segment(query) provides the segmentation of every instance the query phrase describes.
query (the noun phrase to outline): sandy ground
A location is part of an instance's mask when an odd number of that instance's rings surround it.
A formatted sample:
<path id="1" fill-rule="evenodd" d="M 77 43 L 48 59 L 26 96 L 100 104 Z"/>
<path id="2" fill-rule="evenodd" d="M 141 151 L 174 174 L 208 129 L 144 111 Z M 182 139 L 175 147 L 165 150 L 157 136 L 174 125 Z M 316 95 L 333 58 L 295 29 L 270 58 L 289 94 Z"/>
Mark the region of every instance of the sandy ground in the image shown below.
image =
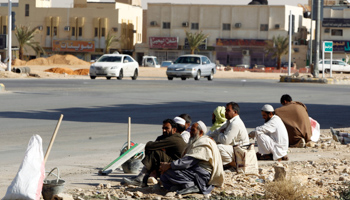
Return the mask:
<path id="1" fill-rule="evenodd" d="M 281 163 L 288 169 L 287 174 L 301 182 L 308 190 L 311 197 L 321 198 L 327 196 L 338 196 L 337 189 L 344 185 L 344 181 L 349 180 L 350 170 L 348 168 L 350 161 L 350 146 L 341 144 L 333 140 L 329 130 L 322 130 L 322 139 L 314 146 L 306 148 L 294 148 L 289 150 L 289 155 L 290 161 Z M 101 155 L 99 159 L 92 160 L 89 155 L 84 158 L 79 158 L 80 161 L 69 157 L 50 164 L 56 165 L 60 167 L 61 175 L 66 182 L 64 192 L 75 197 L 79 196 L 93 196 L 95 199 L 98 195 L 107 196 L 114 196 L 120 198 L 133 197 L 137 196 L 136 192 L 142 192 L 143 197 L 160 199 L 165 194 L 163 190 L 158 190 L 155 186 L 147 188 L 124 187 L 119 184 L 122 178 L 128 175 L 118 170 L 107 176 L 98 176 L 97 171 L 111 162 L 110 156 Z M 226 182 L 224 188 L 216 188 L 212 194 L 218 194 L 224 191 L 228 194 L 248 196 L 252 194 L 259 194 L 264 193 L 264 183 L 259 183 L 263 180 L 267 182 L 269 177 L 274 175 L 273 166 L 277 162 L 271 161 L 259 161 L 259 166 L 265 173 L 258 176 L 247 176 L 239 175 L 231 171 L 226 171 Z M 83 76 L 62 74 L 57 74 L 44 72 L 44 70 L 55 67 L 68 67 L 74 70 L 79 69 L 88 69 L 89 65 L 77 66 L 58 65 L 50 66 L 39 66 L 29 66 L 31 69 L 31 74 L 37 74 L 37 76 L 29 76 L 26 74 L 18 74 L 10 72 L 0 71 L 0 78 L 21 78 L 70 79 L 74 78 L 79 79 L 90 79 L 87 75 Z M 218 71 L 213 78 L 262 79 L 271 79 L 278 80 L 282 74 L 277 73 L 240 72 L 226 71 Z M 15 175 L 14 168 L 18 169 L 18 166 L 9 166 L 0 168 L 0 196 L 4 195 L 7 187 Z M 165 68 L 157 69 L 140 67 L 139 79 L 166 79 Z M 336 74 L 337 77 L 348 77 L 350 74 Z M 66 166 L 61 166 L 60 163 L 72 163 Z M 345 128 L 340 130 L 350 132 L 350 128 Z M 195 198 L 199 198 L 203 196 L 195 196 Z"/>

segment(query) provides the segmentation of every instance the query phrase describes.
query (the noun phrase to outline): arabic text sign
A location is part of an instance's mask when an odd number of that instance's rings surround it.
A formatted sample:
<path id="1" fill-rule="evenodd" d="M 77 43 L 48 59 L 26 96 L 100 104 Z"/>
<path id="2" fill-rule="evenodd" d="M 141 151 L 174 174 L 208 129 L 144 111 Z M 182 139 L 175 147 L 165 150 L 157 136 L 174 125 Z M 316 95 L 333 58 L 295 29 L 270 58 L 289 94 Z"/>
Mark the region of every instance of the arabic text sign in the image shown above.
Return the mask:
<path id="1" fill-rule="evenodd" d="M 350 41 L 346 41 L 340 40 L 342 41 L 333 41 L 333 52 L 350 52 Z"/>
<path id="2" fill-rule="evenodd" d="M 266 46 L 267 44 L 266 40 L 262 40 L 248 39 L 233 39 L 217 38 L 216 41 L 216 45 L 219 46 Z"/>
<path id="3" fill-rule="evenodd" d="M 324 52 L 333 52 L 333 42 L 331 41 L 325 41 L 323 42 Z"/>
<path id="4" fill-rule="evenodd" d="M 63 41 L 53 40 L 52 51 L 71 52 L 94 52 L 95 50 L 95 45 L 94 41 L 83 41 L 65 40 Z"/>
<path id="5" fill-rule="evenodd" d="M 178 37 L 149 37 L 149 48 L 154 49 L 178 49 Z"/>

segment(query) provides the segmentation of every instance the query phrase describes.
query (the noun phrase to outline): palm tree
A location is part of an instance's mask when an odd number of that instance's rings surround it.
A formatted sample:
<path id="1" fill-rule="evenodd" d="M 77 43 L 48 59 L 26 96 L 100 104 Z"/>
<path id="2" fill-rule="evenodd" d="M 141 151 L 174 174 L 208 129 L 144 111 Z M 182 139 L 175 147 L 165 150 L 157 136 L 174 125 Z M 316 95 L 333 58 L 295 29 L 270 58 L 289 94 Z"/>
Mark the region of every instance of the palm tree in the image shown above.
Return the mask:
<path id="1" fill-rule="evenodd" d="M 105 53 L 109 53 L 109 51 L 113 43 L 121 41 L 118 39 L 116 39 L 116 35 L 114 35 L 110 32 L 112 31 L 109 31 L 106 38 L 105 43 L 105 47 L 104 51 Z"/>
<path id="2" fill-rule="evenodd" d="M 281 60 L 284 55 L 288 54 L 289 48 L 289 41 L 288 37 L 279 36 L 277 37 L 273 37 L 272 41 L 269 41 L 269 45 L 266 48 L 266 54 L 272 54 L 272 58 L 277 58 L 277 69 L 280 69 L 281 65 Z"/>
<path id="3" fill-rule="evenodd" d="M 37 28 L 30 29 L 30 27 L 24 26 L 22 25 L 18 27 L 16 25 L 15 34 L 19 44 L 19 59 L 23 60 L 24 52 L 26 46 L 28 46 L 32 48 L 37 54 L 37 55 L 41 53 L 39 52 L 45 53 L 45 50 L 41 47 L 39 42 L 32 41 L 37 31 Z"/>
<path id="4" fill-rule="evenodd" d="M 199 51 L 198 47 L 200 46 L 204 40 L 210 36 L 202 33 L 202 31 L 194 33 L 193 33 L 186 31 L 186 36 L 188 43 L 189 46 L 191 50 L 191 54 L 194 54 L 195 52 L 195 50 L 197 50 Z"/>

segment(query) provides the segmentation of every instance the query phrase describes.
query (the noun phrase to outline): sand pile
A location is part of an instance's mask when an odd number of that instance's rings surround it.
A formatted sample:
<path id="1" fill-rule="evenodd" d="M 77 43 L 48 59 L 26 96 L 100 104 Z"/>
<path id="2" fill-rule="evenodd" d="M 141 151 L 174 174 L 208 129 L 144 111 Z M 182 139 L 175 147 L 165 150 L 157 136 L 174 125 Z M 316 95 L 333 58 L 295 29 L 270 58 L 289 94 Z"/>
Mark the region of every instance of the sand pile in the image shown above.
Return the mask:
<path id="1" fill-rule="evenodd" d="M 75 70 L 73 71 L 72 69 L 68 68 L 52 68 L 45 70 L 45 72 L 49 72 L 61 74 L 76 75 L 88 75 L 89 73 L 89 69 L 81 69 Z"/>
<path id="2" fill-rule="evenodd" d="M 13 65 L 17 66 L 26 65 L 90 65 L 90 63 L 82 60 L 72 55 L 68 55 L 54 55 L 50 57 L 46 58 L 41 57 L 39 58 L 28 61 L 28 62 L 20 60 L 21 59 L 16 59 L 13 61 Z"/>

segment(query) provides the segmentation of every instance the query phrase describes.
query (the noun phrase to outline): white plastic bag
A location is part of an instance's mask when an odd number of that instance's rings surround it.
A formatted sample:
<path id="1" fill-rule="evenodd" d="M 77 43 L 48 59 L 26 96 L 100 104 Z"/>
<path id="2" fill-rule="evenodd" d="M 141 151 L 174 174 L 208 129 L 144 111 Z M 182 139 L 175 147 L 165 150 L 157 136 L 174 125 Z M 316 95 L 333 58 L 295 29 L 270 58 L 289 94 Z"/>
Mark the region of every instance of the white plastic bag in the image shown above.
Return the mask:
<path id="1" fill-rule="evenodd" d="M 309 116 L 311 126 L 312 128 L 312 132 L 311 141 L 316 142 L 319 140 L 320 136 L 320 125 L 317 121 L 310 117 Z"/>
<path id="2" fill-rule="evenodd" d="M 16 176 L 7 190 L 4 200 L 9 199 L 25 199 L 38 200 L 40 199 L 44 176 L 45 175 L 43 150 L 42 149 L 42 138 L 38 135 L 33 135 L 30 140 L 22 163 L 18 171 Z"/>

